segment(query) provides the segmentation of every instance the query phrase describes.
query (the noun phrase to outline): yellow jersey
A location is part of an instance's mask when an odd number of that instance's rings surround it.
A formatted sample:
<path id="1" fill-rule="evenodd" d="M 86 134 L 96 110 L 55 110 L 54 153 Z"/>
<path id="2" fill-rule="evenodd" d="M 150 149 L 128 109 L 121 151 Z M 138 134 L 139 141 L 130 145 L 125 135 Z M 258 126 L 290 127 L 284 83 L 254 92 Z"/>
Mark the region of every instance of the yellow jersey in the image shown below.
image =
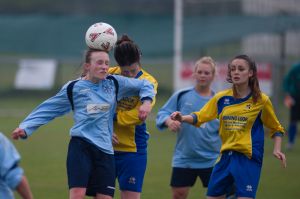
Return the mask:
<path id="1" fill-rule="evenodd" d="M 146 128 L 146 123 L 139 120 L 138 116 L 138 112 L 141 102 L 138 96 L 128 97 L 121 99 L 118 103 L 116 113 L 114 120 L 114 133 L 117 135 L 119 143 L 113 146 L 115 151 L 126 152 L 145 152 L 147 148 L 147 142 L 149 138 L 149 134 Z M 157 94 L 157 90 L 158 84 L 155 78 L 144 70 L 142 68 L 135 78 L 142 79 L 146 79 L 154 85 L 154 89 Z M 114 67 L 109 67 L 109 74 L 121 74 L 121 70 L 119 66 Z M 156 100 L 153 97 L 152 106 L 154 106 Z"/>
<path id="2" fill-rule="evenodd" d="M 272 136 L 278 132 L 284 134 L 285 131 L 279 122 L 276 116 L 271 102 L 268 96 L 263 93 L 261 94 L 261 98 L 254 104 L 251 94 L 244 98 L 238 99 L 233 97 L 233 92 L 231 88 L 227 90 L 218 93 L 198 112 L 194 112 L 195 126 L 200 126 L 201 124 L 213 119 L 218 118 L 220 121 L 219 134 L 221 138 L 222 142 L 221 152 L 231 150 L 245 154 L 247 157 L 262 160 L 264 147 L 264 130 L 263 125 L 270 129 L 270 135 Z"/>

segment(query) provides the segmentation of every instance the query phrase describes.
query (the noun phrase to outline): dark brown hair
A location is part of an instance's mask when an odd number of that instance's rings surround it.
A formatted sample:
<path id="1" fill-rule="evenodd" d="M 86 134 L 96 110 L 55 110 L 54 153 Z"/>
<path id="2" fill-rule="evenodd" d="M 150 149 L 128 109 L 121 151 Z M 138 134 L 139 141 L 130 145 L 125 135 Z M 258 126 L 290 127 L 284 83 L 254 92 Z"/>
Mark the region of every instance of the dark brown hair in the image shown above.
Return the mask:
<path id="1" fill-rule="evenodd" d="M 140 64 L 140 60 L 141 54 L 139 47 L 130 39 L 128 35 L 124 34 L 125 35 L 122 35 L 120 39 L 118 39 L 114 48 L 114 57 L 116 61 L 120 67 L 124 66 L 128 66 L 136 62 Z"/>
<path id="2" fill-rule="evenodd" d="M 252 70 L 253 74 L 249 79 L 248 84 L 251 90 L 252 96 L 254 103 L 256 103 L 261 97 L 261 92 L 257 75 L 257 66 L 255 62 L 249 56 L 245 55 L 238 55 L 232 59 L 229 63 L 228 66 L 227 77 L 227 81 L 231 83 L 232 83 L 231 70 L 231 64 L 233 60 L 237 59 L 241 59 L 245 60 L 248 64 L 249 66 L 249 70 Z M 233 95 L 236 96 L 236 89 L 233 85 Z"/>

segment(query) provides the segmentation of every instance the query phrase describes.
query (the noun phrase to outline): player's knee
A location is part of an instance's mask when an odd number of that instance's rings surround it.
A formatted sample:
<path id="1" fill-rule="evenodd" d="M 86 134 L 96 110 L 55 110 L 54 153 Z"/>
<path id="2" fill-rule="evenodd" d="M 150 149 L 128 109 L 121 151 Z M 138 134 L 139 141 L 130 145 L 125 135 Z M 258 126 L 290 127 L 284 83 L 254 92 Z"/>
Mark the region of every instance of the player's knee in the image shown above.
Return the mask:
<path id="1" fill-rule="evenodd" d="M 188 189 L 173 189 L 173 199 L 186 199 L 188 194 Z"/>
<path id="2" fill-rule="evenodd" d="M 71 188 L 70 191 L 70 199 L 84 199 L 86 190 L 85 188 Z"/>

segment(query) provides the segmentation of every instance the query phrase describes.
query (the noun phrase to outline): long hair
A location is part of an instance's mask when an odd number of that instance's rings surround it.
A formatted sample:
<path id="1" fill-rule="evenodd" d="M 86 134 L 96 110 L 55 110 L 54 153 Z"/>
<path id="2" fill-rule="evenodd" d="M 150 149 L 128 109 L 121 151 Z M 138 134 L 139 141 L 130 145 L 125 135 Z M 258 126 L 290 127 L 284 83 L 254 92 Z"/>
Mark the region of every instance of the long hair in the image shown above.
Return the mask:
<path id="1" fill-rule="evenodd" d="M 134 41 L 130 39 L 128 35 L 124 34 L 125 35 L 122 35 L 120 39 L 118 39 L 114 48 L 114 57 L 116 61 L 120 67 L 124 66 L 128 66 L 132 64 L 137 62 L 140 66 L 140 62 L 141 52 L 139 48 L 134 42 Z"/>
<path id="2" fill-rule="evenodd" d="M 249 79 L 248 84 L 251 90 L 253 101 L 255 104 L 261 97 L 261 92 L 257 75 L 257 66 L 255 62 L 249 56 L 245 55 L 238 55 L 232 59 L 229 63 L 228 66 L 227 77 L 227 81 L 230 83 L 232 83 L 231 70 L 231 64 L 233 60 L 237 59 L 241 59 L 245 60 L 248 64 L 249 66 L 249 70 L 252 70 L 253 74 Z M 236 98 L 237 94 L 236 89 L 234 85 L 233 87 L 233 94 Z"/>

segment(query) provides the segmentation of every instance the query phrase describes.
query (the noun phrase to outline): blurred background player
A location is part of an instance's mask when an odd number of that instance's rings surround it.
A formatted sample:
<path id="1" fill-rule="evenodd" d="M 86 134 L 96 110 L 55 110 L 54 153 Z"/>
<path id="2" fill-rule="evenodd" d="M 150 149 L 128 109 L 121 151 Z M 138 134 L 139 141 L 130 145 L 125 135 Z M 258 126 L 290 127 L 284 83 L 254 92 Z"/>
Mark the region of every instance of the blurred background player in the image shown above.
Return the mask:
<path id="1" fill-rule="evenodd" d="M 220 153 L 221 141 L 218 133 L 219 125 L 219 121 L 215 120 L 205 123 L 198 128 L 188 124 L 181 123 L 170 118 L 171 113 L 178 111 L 182 112 L 182 114 L 188 114 L 192 112 L 200 110 L 215 94 L 211 88 L 211 84 L 215 75 L 215 61 L 210 57 L 201 57 L 195 64 L 193 75 L 196 84 L 192 87 L 181 90 L 172 95 L 170 99 L 166 103 L 159 111 L 157 115 L 156 122 L 157 128 L 160 130 L 167 128 L 177 133 L 177 139 L 172 162 L 172 174 L 170 184 L 172 188 L 172 199 L 186 199 L 190 189 L 195 183 L 198 176 L 202 182 L 203 187 L 207 187 L 213 167 Z"/>
<path id="2" fill-rule="evenodd" d="M 284 78 L 283 87 L 286 94 L 284 101 L 284 103 L 290 110 L 290 116 L 288 132 L 288 140 L 287 149 L 292 149 L 294 145 L 297 133 L 297 123 L 300 119 L 300 62 L 292 66 L 288 73 Z"/>
<path id="3" fill-rule="evenodd" d="M 6 136 L 0 132 L 0 199 L 14 199 L 14 195 L 13 192 L 14 190 L 18 192 L 22 199 L 33 199 L 33 197 L 29 184 L 22 168 L 18 164 L 20 160 L 20 156 L 18 152 L 14 146 Z"/>
<path id="4" fill-rule="evenodd" d="M 141 104 L 139 97 L 128 97 L 124 98 L 118 102 L 117 111 L 114 118 L 114 145 L 116 168 L 116 173 L 121 193 L 121 199 L 139 199 L 141 194 L 145 171 L 146 171 L 147 159 L 147 142 L 149 138 L 145 121 L 141 121 L 138 117 L 138 110 Z M 109 74 L 119 74 L 128 77 L 138 79 L 145 79 L 152 83 L 156 93 L 158 84 L 154 77 L 142 69 L 140 60 L 141 56 L 141 52 L 137 44 L 126 35 L 122 35 L 120 39 L 117 42 L 114 51 L 114 56 L 118 66 L 109 68 Z M 152 103 L 153 107 L 155 103 L 155 98 Z"/>
<path id="5" fill-rule="evenodd" d="M 64 85 L 60 91 L 54 96 L 45 101 L 40 105 L 13 131 L 12 135 L 14 139 L 25 138 L 29 136 L 42 125 L 46 124 L 55 118 L 64 115 L 73 109 L 74 124 L 70 131 L 71 139 L 69 144 L 67 162 L 67 168 L 70 199 L 83 199 L 86 194 L 93 196 L 98 199 L 112 199 L 115 191 L 115 165 L 113 153 L 112 139 L 113 123 L 113 116 L 115 112 L 117 98 L 139 95 L 140 99 L 144 101 L 139 110 L 139 118 L 142 120 L 146 118 L 151 109 L 150 104 L 154 95 L 153 85 L 146 81 L 127 78 L 120 76 L 108 76 L 109 60 L 108 52 L 100 50 L 90 49 L 85 53 L 85 61 L 83 66 L 85 79 L 79 79 L 70 91 L 69 88 L 70 82 Z M 89 193 L 85 193 L 87 188 L 89 188 Z M 72 93 L 71 98 L 69 93 Z"/>
<path id="6" fill-rule="evenodd" d="M 246 55 L 238 55 L 232 59 L 228 65 L 227 81 L 232 83 L 232 88 L 220 92 L 210 99 L 206 105 L 199 112 L 194 112 L 189 115 L 183 115 L 179 112 L 172 113 L 171 118 L 175 120 L 192 124 L 198 127 L 202 124 L 213 119 L 219 118 L 220 122 L 219 132 L 222 142 L 221 151 L 222 155 L 215 166 L 211 175 L 208 187 L 207 194 L 207 199 L 220 199 L 225 198 L 226 191 L 234 182 L 237 198 L 242 199 L 255 198 L 259 182 L 263 159 L 264 145 L 264 130 L 263 125 L 270 129 L 270 134 L 274 141 L 273 155 L 282 162 L 283 167 L 286 167 L 286 161 L 285 154 L 281 152 L 281 144 L 284 131 L 275 114 L 269 97 L 260 91 L 257 75 L 257 68 L 256 64 L 251 58 Z"/>

